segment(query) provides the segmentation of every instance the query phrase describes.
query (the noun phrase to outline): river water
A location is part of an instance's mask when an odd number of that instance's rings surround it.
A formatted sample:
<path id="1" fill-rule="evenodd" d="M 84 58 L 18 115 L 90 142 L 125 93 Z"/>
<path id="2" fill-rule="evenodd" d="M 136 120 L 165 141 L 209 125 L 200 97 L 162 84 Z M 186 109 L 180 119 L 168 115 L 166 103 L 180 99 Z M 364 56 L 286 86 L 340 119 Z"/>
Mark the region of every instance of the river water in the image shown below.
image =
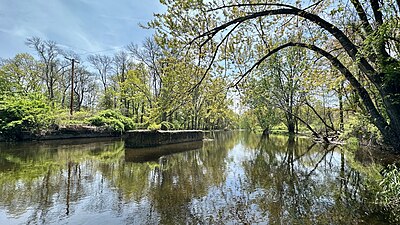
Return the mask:
<path id="1" fill-rule="evenodd" d="M 272 136 L 267 139 L 244 132 L 222 132 L 207 134 L 215 140 L 147 149 L 125 149 L 123 140 L 107 139 L 73 140 L 32 143 L 0 143 L 0 224 L 153 224 L 381 224 L 385 222 L 381 216 L 370 213 L 366 190 L 365 180 L 361 173 L 354 169 L 343 148 L 316 144 L 305 138 L 289 138 L 285 136 Z"/>

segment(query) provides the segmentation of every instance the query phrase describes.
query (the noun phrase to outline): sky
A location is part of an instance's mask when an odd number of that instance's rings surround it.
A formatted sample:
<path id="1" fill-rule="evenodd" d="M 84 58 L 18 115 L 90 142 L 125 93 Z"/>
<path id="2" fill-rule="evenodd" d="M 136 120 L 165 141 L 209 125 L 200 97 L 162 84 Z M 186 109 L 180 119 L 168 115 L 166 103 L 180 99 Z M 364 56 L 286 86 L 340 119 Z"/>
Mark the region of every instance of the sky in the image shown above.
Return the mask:
<path id="1" fill-rule="evenodd" d="M 91 53 L 112 54 L 132 42 L 136 44 L 140 45 L 146 37 L 150 37 L 153 31 L 140 28 L 139 23 L 144 24 L 153 19 L 153 13 L 161 13 L 164 9 L 158 0 L 46 0 L 0 0 L 0 58 L 12 58 L 18 53 L 27 52 L 33 54 L 35 53 L 25 45 L 26 39 L 34 36 L 39 37 L 45 40 L 51 40 L 56 42 L 63 50 L 71 50 L 84 57 Z"/>

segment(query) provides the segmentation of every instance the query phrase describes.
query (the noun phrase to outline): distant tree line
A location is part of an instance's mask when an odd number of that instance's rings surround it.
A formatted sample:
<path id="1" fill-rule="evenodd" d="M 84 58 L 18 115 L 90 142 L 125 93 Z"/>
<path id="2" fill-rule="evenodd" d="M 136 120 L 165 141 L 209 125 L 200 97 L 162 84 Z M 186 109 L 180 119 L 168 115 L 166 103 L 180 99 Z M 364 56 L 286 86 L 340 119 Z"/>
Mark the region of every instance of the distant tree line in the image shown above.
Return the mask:
<path id="1" fill-rule="evenodd" d="M 229 97 L 226 81 L 219 77 L 209 78 L 201 85 L 195 86 L 200 78 L 198 71 L 204 71 L 203 68 L 175 53 L 173 49 L 157 42 L 155 38 L 148 38 L 144 41 L 142 46 L 131 44 L 124 49 L 112 55 L 100 54 L 93 54 L 86 57 L 69 51 L 63 51 L 56 42 L 35 37 L 27 39 L 26 43 L 37 54 L 19 53 L 13 58 L 1 60 L 0 71 L 0 113 L 5 118 L 0 121 L 3 130 L 15 125 L 19 119 L 20 124 L 36 122 L 21 122 L 29 115 L 28 111 L 36 111 L 31 107 L 26 107 L 26 114 L 8 110 L 12 106 L 18 108 L 18 104 L 28 105 L 28 101 L 35 99 L 40 95 L 39 99 L 45 102 L 53 112 L 57 112 L 72 123 L 85 123 L 85 116 L 89 117 L 103 110 L 109 110 L 117 112 L 133 121 L 136 129 L 158 129 L 162 127 L 166 129 L 216 129 L 233 128 L 237 126 L 237 116 L 230 107 L 232 101 Z M 80 63 L 75 63 L 73 86 L 73 110 L 78 113 L 74 118 L 68 117 L 68 109 L 70 105 L 71 84 L 71 57 Z M 16 104 L 7 103 L 26 97 L 27 101 Z M 57 123 L 57 118 L 52 118 L 53 122 Z"/>

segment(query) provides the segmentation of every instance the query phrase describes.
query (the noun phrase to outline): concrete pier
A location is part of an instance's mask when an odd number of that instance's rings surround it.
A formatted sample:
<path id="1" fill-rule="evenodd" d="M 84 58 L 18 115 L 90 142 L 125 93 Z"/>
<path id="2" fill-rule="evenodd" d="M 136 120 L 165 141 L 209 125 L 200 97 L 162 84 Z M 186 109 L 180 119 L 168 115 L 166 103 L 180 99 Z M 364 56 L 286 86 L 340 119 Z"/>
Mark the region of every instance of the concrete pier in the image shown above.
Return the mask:
<path id="1" fill-rule="evenodd" d="M 133 130 L 131 131 L 127 131 L 124 136 L 125 142 L 125 146 L 129 148 L 152 147 L 169 144 L 172 144 L 188 142 L 202 141 L 204 137 L 203 131 L 199 130 L 184 130 L 168 131 L 158 130 L 154 131 L 148 130 Z"/>

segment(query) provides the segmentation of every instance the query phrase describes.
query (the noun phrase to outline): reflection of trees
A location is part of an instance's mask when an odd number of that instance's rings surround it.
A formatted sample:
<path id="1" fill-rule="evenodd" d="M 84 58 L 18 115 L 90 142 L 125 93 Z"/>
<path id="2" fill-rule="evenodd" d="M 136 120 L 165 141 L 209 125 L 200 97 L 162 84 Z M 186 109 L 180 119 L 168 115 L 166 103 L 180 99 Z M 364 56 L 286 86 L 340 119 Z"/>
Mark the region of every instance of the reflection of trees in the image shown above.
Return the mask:
<path id="1" fill-rule="evenodd" d="M 159 166 L 154 168 L 150 174 L 150 189 L 148 192 L 148 198 L 154 203 L 155 210 L 160 214 L 160 224 L 184 224 L 191 220 L 190 204 L 192 200 L 204 196 L 208 191 L 209 187 L 217 186 L 223 183 L 225 178 L 225 165 L 224 160 L 228 152 L 238 141 L 236 133 L 219 133 L 217 132 L 212 135 L 216 139 L 211 142 L 205 142 L 202 150 L 192 151 L 166 156 L 159 159 Z"/>
<path id="2" fill-rule="evenodd" d="M 157 162 L 133 163 L 124 161 L 123 158 L 116 158 L 112 161 L 107 161 L 97 164 L 96 167 L 108 182 L 109 188 L 116 188 L 118 197 L 120 201 L 131 202 L 145 202 L 149 201 L 151 206 L 148 212 L 142 213 L 151 217 L 157 216 L 162 224 L 183 223 L 190 218 L 190 212 L 189 205 L 192 199 L 200 197 L 206 194 L 209 187 L 217 186 L 224 182 L 225 176 L 225 165 L 224 160 L 228 152 L 237 142 L 238 133 L 230 132 L 227 133 L 217 132 L 213 134 L 215 141 L 205 142 L 202 149 L 164 156 L 160 158 Z M 147 224 L 153 218 L 146 218 Z M 133 220 L 138 218 L 130 218 Z"/>
<path id="3" fill-rule="evenodd" d="M 0 143 L 0 207 L 5 208 L 9 214 L 16 216 L 21 215 L 30 209 L 30 215 L 28 219 L 28 223 L 39 223 L 43 224 L 48 221 L 50 209 L 56 205 L 61 203 L 66 206 L 58 210 L 58 215 L 68 215 L 71 210 L 71 205 L 88 195 L 88 185 L 93 179 L 93 174 L 97 174 L 94 167 L 94 161 L 107 161 L 113 153 L 123 151 L 123 142 L 114 141 L 86 142 L 84 139 L 82 144 L 76 140 L 72 143 L 55 141 L 39 143 Z M 96 149 L 102 149 L 101 153 L 95 155 Z"/>
<path id="4" fill-rule="evenodd" d="M 45 223 L 52 219 L 52 214 L 68 216 L 76 213 L 75 204 L 84 199 L 89 198 L 90 210 L 101 210 L 109 206 L 117 212 L 123 210 L 119 202 L 132 202 L 150 201 L 153 208 L 153 215 L 159 215 L 161 221 L 168 223 L 174 221 L 176 215 L 181 215 L 180 220 L 184 221 L 190 212 L 188 205 L 192 199 L 205 194 L 210 186 L 218 185 L 224 181 L 224 160 L 228 150 L 235 145 L 234 134 L 223 135 L 216 132 L 214 141 L 204 143 L 203 149 L 165 156 L 160 158 L 158 163 L 151 162 L 143 163 L 129 163 L 124 161 L 124 148 L 122 142 L 114 141 L 90 142 L 81 144 L 77 141 L 65 144 L 65 142 L 47 142 L 35 144 L 13 144 L 0 152 L 0 203 L 1 207 L 6 208 L 9 214 L 16 216 L 21 215 L 30 209 L 28 223 Z M 111 192 L 110 197 L 115 202 L 110 202 L 102 198 L 102 192 Z"/>
<path id="5" fill-rule="evenodd" d="M 250 185 L 255 189 L 262 188 L 265 192 L 262 197 L 254 201 L 262 211 L 269 211 L 268 219 L 271 223 L 286 224 L 303 224 L 351 222 L 363 216 L 360 209 L 361 201 L 361 192 L 359 173 L 346 166 L 343 150 L 339 152 L 335 151 L 336 146 L 322 146 L 311 143 L 306 139 L 287 138 L 285 144 L 279 144 L 283 138 L 271 137 L 260 141 L 251 161 L 244 162 L 244 167 L 247 175 L 250 179 Z"/>
<path id="6" fill-rule="evenodd" d="M 230 223 L 252 223 L 268 221 L 272 224 L 334 224 L 351 221 L 361 217 L 363 193 L 362 176 L 348 165 L 344 156 L 344 151 L 330 146 L 325 147 L 304 138 L 289 139 L 283 136 L 271 136 L 267 139 L 262 139 L 258 136 L 234 132 L 217 132 L 212 134 L 215 141 L 205 141 L 201 149 L 163 156 L 154 162 L 133 163 L 127 161 L 123 141 L 108 141 L 64 144 L 48 143 L 26 146 L 17 144 L 9 148 L 0 148 L 0 207 L 7 210 L 7 214 L 17 216 L 25 213 L 30 215 L 27 222 L 33 224 L 54 223 L 64 218 L 84 212 L 93 214 L 105 212 L 125 217 L 125 223 L 164 224 L 207 223 L 213 224 Z"/>

